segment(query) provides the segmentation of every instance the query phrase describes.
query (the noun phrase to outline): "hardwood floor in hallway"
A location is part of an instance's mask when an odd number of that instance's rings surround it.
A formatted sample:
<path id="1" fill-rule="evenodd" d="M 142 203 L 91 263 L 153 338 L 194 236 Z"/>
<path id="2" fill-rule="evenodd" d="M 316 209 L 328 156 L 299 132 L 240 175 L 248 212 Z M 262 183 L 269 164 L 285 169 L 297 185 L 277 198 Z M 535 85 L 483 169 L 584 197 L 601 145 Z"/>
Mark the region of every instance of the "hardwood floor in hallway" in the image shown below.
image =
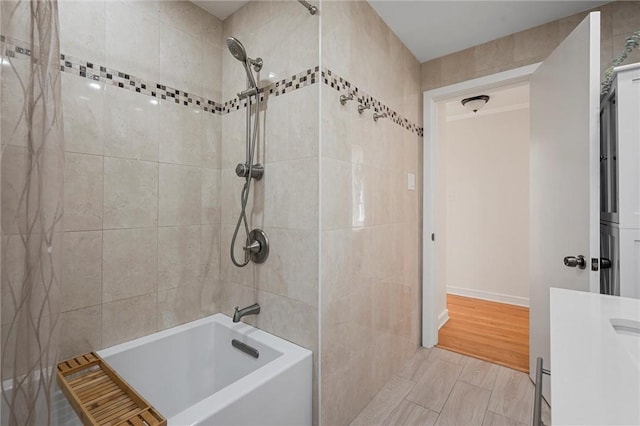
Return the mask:
<path id="1" fill-rule="evenodd" d="M 529 369 L 529 308 L 518 306 L 453 295 L 447 295 L 447 306 L 449 313 L 449 320 L 439 331 L 438 347 L 517 370 L 528 373 Z"/>

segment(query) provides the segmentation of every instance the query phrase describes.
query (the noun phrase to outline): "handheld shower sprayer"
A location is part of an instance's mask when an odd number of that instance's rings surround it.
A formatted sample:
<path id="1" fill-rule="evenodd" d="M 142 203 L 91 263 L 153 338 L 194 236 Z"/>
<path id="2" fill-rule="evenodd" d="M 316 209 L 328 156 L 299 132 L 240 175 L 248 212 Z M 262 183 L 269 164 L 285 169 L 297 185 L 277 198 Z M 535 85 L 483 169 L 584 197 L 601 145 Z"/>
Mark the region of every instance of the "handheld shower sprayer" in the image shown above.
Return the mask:
<path id="1" fill-rule="evenodd" d="M 269 252 L 268 240 L 264 232 L 259 229 L 249 230 L 246 209 L 250 191 L 252 179 L 261 180 L 265 168 L 260 164 L 254 164 L 254 158 L 259 126 L 260 101 L 260 91 L 250 66 L 258 73 L 264 65 L 261 58 L 252 59 L 247 56 L 246 50 L 240 41 L 233 37 L 228 37 L 226 41 L 229 51 L 236 59 L 242 63 L 247 76 L 247 89 L 237 94 L 240 100 L 246 99 L 246 161 L 237 165 L 236 174 L 245 180 L 241 195 L 241 211 L 231 240 L 230 254 L 233 264 L 238 267 L 244 267 L 251 261 L 261 263 L 265 261 Z M 244 260 L 240 262 L 236 260 L 234 250 L 237 237 L 242 224 L 245 231 Z M 252 110 L 251 99 L 255 95 L 255 117 L 253 121 L 253 132 L 252 129 Z"/>
<path id="2" fill-rule="evenodd" d="M 249 66 L 253 66 L 254 71 L 258 72 L 262 69 L 263 63 L 262 57 L 254 59 L 247 57 L 246 50 L 241 42 L 237 39 L 233 37 L 227 37 L 226 42 L 228 48 L 230 52 L 236 59 L 242 63 L 247 75 L 248 89 L 257 89 L 257 83 Z M 252 93 L 248 95 L 243 96 L 245 97 L 253 95 L 256 93 Z M 248 92 L 246 91 L 238 94 L 239 98 L 242 93 Z"/>

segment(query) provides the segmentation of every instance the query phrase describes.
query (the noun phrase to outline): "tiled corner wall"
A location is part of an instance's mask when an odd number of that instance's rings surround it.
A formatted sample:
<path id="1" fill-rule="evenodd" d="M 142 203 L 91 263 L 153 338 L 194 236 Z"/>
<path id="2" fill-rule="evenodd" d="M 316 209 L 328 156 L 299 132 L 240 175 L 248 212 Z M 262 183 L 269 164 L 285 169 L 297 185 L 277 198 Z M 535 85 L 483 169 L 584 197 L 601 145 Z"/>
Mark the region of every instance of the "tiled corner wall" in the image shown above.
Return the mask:
<path id="1" fill-rule="evenodd" d="M 219 237 L 220 115 L 205 111 L 215 107 L 202 100 L 221 98 L 222 22 L 188 2 L 59 2 L 61 51 L 64 55 L 62 79 L 65 144 L 65 201 L 62 279 L 62 357 L 109 346 L 217 312 L 218 307 L 213 297 L 213 286 L 219 274 Z M 161 82 L 160 88 L 149 82 Z"/>
<path id="2" fill-rule="evenodd" d="M 574 15 L 507 36 L 467 49 L 422 63 L 422 90 L 428 90 L 507 70 L 516 68 L 544 60 L 589 12 L 583 12 Z M 611 61 L 624 51 L 625 39 L 640 28 L 640 1 L 615 1 L 594 9 L 601 12 L 601 70 L 602 74 L 611 65 Z M 635 50 L 627 59 L 626 63 L 640 62 L 640 50 Z"/>
<path id="3" fill-rule="evenodd" d="M 321 225 L 321 423 L 329 425 L 349 424 L 419 345 L 420 293 L 419 275 L 420 235 L 421 129 L 420 64 L 376 14 L 367 2 L 322 2 L 322 65 L 352 84 L 348 88 L 338 84 L 339 90 L 323 84 L 321 95 L 321 157 L 322 216 Z M 353 92 L 353 83 L 362 91 L 366 91 L 415 125 L 417 132 L 398 124 L 393 114 L 374 122 L 371 109 L 359 114 L 356 106 L 366 98 L 340 105 L 339 96 Z M 408 173 L 416 175 L 416 191 L 406 189 Z"/>

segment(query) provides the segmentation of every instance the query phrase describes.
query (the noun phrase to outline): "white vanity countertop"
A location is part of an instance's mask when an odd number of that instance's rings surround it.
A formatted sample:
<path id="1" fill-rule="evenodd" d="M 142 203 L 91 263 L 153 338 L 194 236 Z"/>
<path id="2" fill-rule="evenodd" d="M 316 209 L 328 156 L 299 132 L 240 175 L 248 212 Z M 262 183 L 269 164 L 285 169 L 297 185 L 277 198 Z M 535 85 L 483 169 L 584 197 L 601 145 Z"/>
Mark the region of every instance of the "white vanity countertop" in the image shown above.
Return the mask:
<path id="1" fill-rule="evenodd" d="M 555 288 L 550 288 L 551 367 L 552 425 L 640 425 L 640 334 L 634 331 L 640 324 L 640 300 Z M 620 326 L 614 329 L 611 319 Z"/>

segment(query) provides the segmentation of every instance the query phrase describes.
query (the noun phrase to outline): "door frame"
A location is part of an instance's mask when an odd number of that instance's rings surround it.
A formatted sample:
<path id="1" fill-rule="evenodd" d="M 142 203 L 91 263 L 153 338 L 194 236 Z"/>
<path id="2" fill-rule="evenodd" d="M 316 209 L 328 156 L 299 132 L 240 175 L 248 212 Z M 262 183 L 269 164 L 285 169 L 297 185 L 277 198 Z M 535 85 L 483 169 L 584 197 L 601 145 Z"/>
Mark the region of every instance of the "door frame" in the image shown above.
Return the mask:
<path id="1" fill-rule="evenodd" d="M 437 173 L 438 159 L 437 155 L 438 115 L 437 103 L 455 97 L 461 97 L 497 87 L 524 82 L 528 81 L 532 73 L 539 67 L 541 63 L 537 63 L 427 91 L 423 92 L 423 121 L 424 125 L 423 148 L 423 208 L 422 263 L 422 347 L 434 347 L 438 341 L 438 316 L 436 300 L 437 253 L 436 246 L 438 235 L 433 242 L 430 236 L 436 232 L 437 218 L 436 214 L 437 208 Z"/>

